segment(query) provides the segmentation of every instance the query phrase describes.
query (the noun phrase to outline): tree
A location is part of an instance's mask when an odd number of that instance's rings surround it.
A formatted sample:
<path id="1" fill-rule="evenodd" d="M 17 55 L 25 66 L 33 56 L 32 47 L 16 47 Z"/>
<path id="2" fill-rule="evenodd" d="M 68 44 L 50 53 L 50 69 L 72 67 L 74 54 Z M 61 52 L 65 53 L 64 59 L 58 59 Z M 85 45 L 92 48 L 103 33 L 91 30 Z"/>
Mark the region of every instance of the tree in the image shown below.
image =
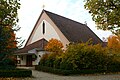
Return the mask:
<path id="1" fill-rule="evenodd" d="M 1 33 L 1 45 L 0 43 L 1 49 L 1 53 L 5 52 L 9 52 L 9 54 L 12 50 L 13 52 L 13 48 L 14 50 L 17 46 L 16 38 L 15 35 L 14 31 L 10 31 L 13 30 L 8 27 L 4 27 L 4 28 Z M 3 41 L 3 42 L 2 43 L 2 41 Z"/>
<path id="2" fill-rule="evenodd" d="M 85 0 L 85 9 L 89 10 L 89 13 L 91 13 L 93 21 L 95 21 L 97 25 L 97 28 L 100 29 L 105 30 L 109 30 L 115 34 L 120 34 L 120 17 L 119 19 L 120 13 L 120 0 Z"/>
<path id="3" fill-rule="evenodd" d="M 12 48 L 16 48 L 17 47 L 16 36 L 14 32 L 13 31 L 10 33 L 11 37 L 8 41 L 8 47 L 7 45 L 8 49 Z M 10 43 L 12 44 L 9 44 Z"/>
<path id="4" fill-rule="evenodd" d="M 112 35 L 108 37 L 108 47 L 111 49 L 116 51 L 120 51 L 119 48 L 120 50 L 120 36 Z"/>
<path id="5" fill-rule="evenodd" d="M 53 39 L 49 40 L 48 44 L 45 46 L 45 49 L 48 51 L 58 53 L 62 51 L 63 46 L 62 42 L 56 39 L 51 38 Z"/>
<path id="6" fill-rule="evenodd" d="M 41 59 L 40 61 L 40 65 L 42 65 L 50 67 L 55 67 L 58 66 L 53 63 L 56 63 L 57 65 L 58 61 L 56 61 L 57 58 L 62 55 L 63 51 L 63 49 L 62 51 L 63 46 L 62 42 L 56 39 L 52 39 L 54 38 L 50 39 L 48 43 L 45 47 L 45 51 L 46 50 L 52 53 L 48 54 L 44 54 Z"/>
<path id="7" fill-rule="evenodd" d="M 20 30 L 19 29 L 19 27 L 17 25 L 18 19 L 17 14 L 18 16 L 18 11 L 17 11 L 20 7 L 20 5 L 19 0 L 0 0 L 0 60 L 1 62 L 4 58 L 5 60 L 9 54 L 14 52 L 14 51 L 17 47 L 16 45 L 17 43 L 14 31 Z"/>

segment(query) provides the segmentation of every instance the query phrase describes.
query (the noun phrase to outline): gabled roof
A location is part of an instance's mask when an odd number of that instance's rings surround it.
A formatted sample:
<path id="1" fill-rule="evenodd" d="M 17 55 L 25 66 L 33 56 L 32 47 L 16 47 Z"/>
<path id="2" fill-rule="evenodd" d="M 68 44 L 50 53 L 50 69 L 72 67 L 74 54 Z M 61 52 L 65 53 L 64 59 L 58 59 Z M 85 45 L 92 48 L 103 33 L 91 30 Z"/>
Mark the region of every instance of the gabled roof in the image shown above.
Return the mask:
<path id="1" fill-rule="evenodd" d="M 94 40 L 93 41 L 93 44 L 102 43 L 104 42 L 90 29 L 87 25 L 83 24 L 80 23 L 75 21 L 62 16 L 56 14 L 45 10 L 42 11 L 45 11 L 46 13 L 55 24 L 65 36 L 70 42 L 85 42 L 89 40 L 90 39 Z"/>
<path id="2" fill-rule="evenodd" d="M 60 30 L 64 35 L 70 42 L 85 42 L 89 40 L 90 39 L 94 40 L 93 41 L 93 44 L 102 43 L 104 42 L 86 25 L 75 21 L 59 15 L 45 10 L 43 10 L 38 19 L 29 37 L 25 45 L 26 47 L 27 45 L 27 44 L 33 32 L 41 17 L 44 12 L 45 12 L 54 23 Z"/>
<path id="3" fill-rule="evenodd" d="M 40 50 L 44 50 L 44 48 L 47 43 L 47 42 L 44 38 L 42 39 L 37 41 L 27 46 L 23 47 L 23 48 L 18 50 L 18 51 L 15 52 L 17 53 L 26 53 L 30 50 L 35 49 Z"/>
<path id="4" fill-rule="evenodd" d="M 26 45 L 29 40 L 36 26 L 39 21 L 39 20 L 44 12 L 46 13 L 53 22 L 59 29 L 70 42 L 85 42 L 89 40 L 90 39 L 94 40 L 93 41 L 93 45 L 94 44 L 102 43 L 103 45 L 103 42 L 90 28 L 86 25 L 75 21 L 62 16 L 56 14 L 45 10 L 43 10 L 36 23 L 26 43 Z M 44 39 L 40 39 L 42 40 L 39 40 L 31 44 L 23 46 L 25 47 L 17 51 L 17 53 L 21 53 L 26 52 L 35 48 L 39 48 L 44 49 L 43 46 L 43 44 L 45 44 L 48 42 Z"/>

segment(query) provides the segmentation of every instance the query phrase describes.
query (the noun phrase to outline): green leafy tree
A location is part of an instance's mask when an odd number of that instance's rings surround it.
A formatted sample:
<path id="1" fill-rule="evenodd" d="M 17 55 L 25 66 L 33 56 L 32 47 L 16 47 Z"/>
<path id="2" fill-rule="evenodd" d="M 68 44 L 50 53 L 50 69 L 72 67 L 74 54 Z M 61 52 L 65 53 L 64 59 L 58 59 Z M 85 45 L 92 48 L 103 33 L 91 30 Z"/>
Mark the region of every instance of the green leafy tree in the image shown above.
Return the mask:
<path id="1" fill-rule="evenodd" d="M 90 12 L 92 16 L 92 19 L 96 22 L 97 26 L 98 29 L 107 30 L 109 30 L 115 34 L 120 34 L 120 17 L 119 19 L 120 13 L 120 0 L 85 0 L 85 9 L 89 10 L 89 14 Z"/>
<path id="2" fill-rule="evenodd" d="M 83 43 L 73 44 L 69 45 L 65 53 L 65 54 L 62 55 L 62 60 L 60 64 L 60 68 L 62 69 L 69 70 L 85 70 L 83 69 L 96 70 L 94 69 L 99 70 L 103 69 L 105 70 L 107 69 L 107 65 L 111 63 L 111 57 L 108 57 L 108 52 L 107 48 L 103 48 L 100 44 L 92 45 L 90 45 L 88 41 L 87 43 Z"/>
<path id="3" fill-rule="evenodd" d="M 0 0 L 0 61 L 2 61 L 6 59 L 7 57 L 8 59 L 9 54 L 15 52 L 13 51 L 17 48 L 16 43 L 17 41 L 16 40 L 14 31 L 20 30 L 19 29 L 18 25 L 17 27 L 18 17 L 18 10 L 20 7 L 20 5 L 19 0 Z"/>

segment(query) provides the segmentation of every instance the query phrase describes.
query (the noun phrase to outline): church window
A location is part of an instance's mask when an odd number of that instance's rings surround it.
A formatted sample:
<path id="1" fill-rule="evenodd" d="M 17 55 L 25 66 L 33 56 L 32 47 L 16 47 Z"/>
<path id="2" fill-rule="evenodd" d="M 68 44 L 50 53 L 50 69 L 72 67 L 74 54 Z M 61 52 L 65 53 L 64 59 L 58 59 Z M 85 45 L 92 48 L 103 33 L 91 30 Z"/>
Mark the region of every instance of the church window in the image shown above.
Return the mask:
<path id="1" fill-rule="evenodd" d="M 43 27 L 43 35 L 45 32 L 45 25 L 44 21 L 42 25 Z"/>

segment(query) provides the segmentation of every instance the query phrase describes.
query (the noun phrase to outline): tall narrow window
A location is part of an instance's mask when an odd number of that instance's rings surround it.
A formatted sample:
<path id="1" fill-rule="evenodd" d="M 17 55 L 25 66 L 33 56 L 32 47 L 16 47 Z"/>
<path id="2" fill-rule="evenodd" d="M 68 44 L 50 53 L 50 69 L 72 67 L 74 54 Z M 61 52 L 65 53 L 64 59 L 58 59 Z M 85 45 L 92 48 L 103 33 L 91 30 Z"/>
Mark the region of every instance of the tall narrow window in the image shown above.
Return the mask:
<path id="1" fill-rule="evenodd" d="M 45 25 L 44 21 L 42 25 L 43 27 L 43 35 L 45 32 Z"/>

